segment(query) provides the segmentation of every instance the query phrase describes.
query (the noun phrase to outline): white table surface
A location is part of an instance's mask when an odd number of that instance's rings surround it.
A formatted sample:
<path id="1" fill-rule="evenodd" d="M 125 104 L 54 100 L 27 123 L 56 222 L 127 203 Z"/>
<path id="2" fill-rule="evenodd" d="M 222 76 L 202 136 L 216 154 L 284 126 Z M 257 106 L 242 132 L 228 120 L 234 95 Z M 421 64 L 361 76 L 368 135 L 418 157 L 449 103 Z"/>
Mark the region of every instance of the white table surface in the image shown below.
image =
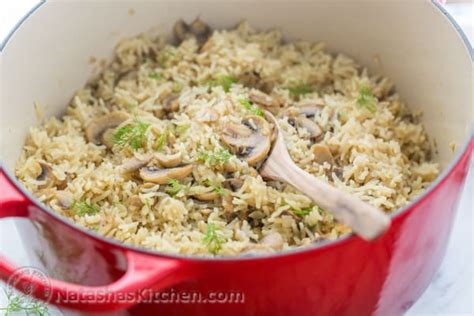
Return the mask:
<path id="1" fill-rule="evenodd" d="M 458 212 L 445 258 L 439 270 L 427 290 L 408 312 L 407 315 L 474 315 L 473 272 L 473 219 L 474 165 L 473 161 L 459 206 Z M 9 32 L 14 26 L 38 1 L 34 0 L 0 0 L 0 41 L 7 36 Z M 17 262 L 21 262 L 28 266 L 29 258 L 21 246 L 18 234 L 11 220 L 5 220 L 0 227 L 0 253 L 5 255 Z M 464 3 L 452 3 L 448 1 L 447 8 L 465 30 L 472 43 L 473 29 L 473 3 L 468 1 Z M 6 305 L 2 290 L 0 293 L 0 308 Z M 56 309 L 50 308 L 51 315 L 60 315 Z"/>

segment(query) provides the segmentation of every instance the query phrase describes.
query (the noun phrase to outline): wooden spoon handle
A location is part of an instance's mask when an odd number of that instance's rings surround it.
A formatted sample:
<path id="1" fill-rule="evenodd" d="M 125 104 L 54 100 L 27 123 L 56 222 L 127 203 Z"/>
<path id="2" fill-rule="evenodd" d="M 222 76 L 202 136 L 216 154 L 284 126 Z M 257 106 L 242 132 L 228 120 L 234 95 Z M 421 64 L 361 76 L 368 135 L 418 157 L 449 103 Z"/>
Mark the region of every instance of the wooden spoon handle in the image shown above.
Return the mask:
<path id="1" fill-rule="evenodd" d="M 342 191 L 315 177 L 298 167 L 292 160 L 287 152 L 279 152 L 279 159 L 269 159 L 260 170 L 260 174 L 265 177 L 288 183 L 311 198 L 317 205 L 333 214 L 336 219 L 352 228 L 355 233 L 367 240 L 373 240 L 385 231 L 390 226 L 390 218 L 382 211 L 366 203 L 346 192 Z"/>

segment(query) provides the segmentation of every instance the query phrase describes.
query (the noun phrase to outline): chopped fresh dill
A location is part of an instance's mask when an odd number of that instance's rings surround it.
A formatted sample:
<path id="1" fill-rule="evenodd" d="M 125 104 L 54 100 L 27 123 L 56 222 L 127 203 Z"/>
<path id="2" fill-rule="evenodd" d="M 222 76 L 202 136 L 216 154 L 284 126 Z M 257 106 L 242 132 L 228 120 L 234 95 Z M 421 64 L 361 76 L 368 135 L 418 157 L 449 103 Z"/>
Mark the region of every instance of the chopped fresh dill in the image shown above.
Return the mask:
<path id="1" fill-rule="evenodd" d="M 215 255 L 216 254 L 221 250 L 222 246 L 223 243 L 226 242 L 226 238 L 218 231 L 221 230 L 214 225 L 215 224 L 209 223 L 208 222 L 206 232 L 204 237 L 203 242 L 210 252 Z"/>
<path id="2" fill-rule="evenodd" d="M 99 208 L 98 207 L 94 205 L 81 200 L 74 202 L 71 207 L 75 214 L 79 216 L 89 215 L 93 215 L 99 212 Z"/>
<path id="3" fill-rule="evenodd" d="M 168 186 L 165 190 L 165 192 L 174 197 L 175 196 L 180 192 L 184 190 L 185 188 L 185 186 L 181 184 L 178 180 L 174 179 L 170 179 L 168 182 Z"/>
<path id="4" fill-rule="evenodd" d="M 373 113 L 376 111 L 376 105 L 378 101 L 376 97 L 373 94 L 371 90 L 368 86 L 362 85 L 359 90 L 359 94 L 356 101 L 357 105 L 362 108 L 365 108 L 369 111 Z"/>
<path id="5" fill-rule="evenodd" d="M 158 57 L 158 65 L 159 63 L 160 67 L 165 68 L 168 66 L 168 63 L 173 56 L 175 56 L 175 52 L 174 52 L 170 49 L 166 49 L 162 50 Z"/>
<path id="6" fill-rule="evenodd" d="M 223 148 L 217 148 L 219 149 L 215 149 L 212 153 L 211 151 L 207 152 L 202 150 L 199 153 L 198 159 L 199 161 L 212 166 L 221 165 L 222 165 L 229 161 L 229 160 L 233 155 L 227 150 Z"/>
<path id="7" fill-rule="evenodd" d="M 224 75 L 219 75 L 215 80 L 211 80 L 209 83 L 209 86 L 212 87 L 217 86 L 221 86 L 225 92 L 229 92 L 231 86 L 239 81 L 236 78 L 232 76 Z"/>
<path id="8" fill-rule="evenodd" d="M 183 85 L 182 84 L 178 82 L 174 82 L 173 84 L 172 91 L 174 93 L 178 93 L 182 91 L 183 87 Z"/>
<path id="9" fill-rule="evenodd" d="M 285 88 L 286 89 L 287 89 L 292 97 L 299 97 L 306 94 L 314 92 L 314 90 L 312 86 L 306 83 L 300 82 L 296 83 L 294 83 L 291 85 Z"/>
<path id="10" fill-rule="evenodd" d="M 212 187 L 213 191 L 217 193 L 221 196 L 223 196 L 225 195 L 225 191 L 222 186 L 221 186 L 217 184 L 212 182 L 211 180 L 207 179 L 203 182 L 206 186 L 211 187 Z"/>
<path id="11" fill-rule="evenodd" d="M 159 80 L 163 79 L 163 77 L 160 73 L 156 72 L 153 72 L 148 75 L 148 76 L 150 79 Z"/>
<path id="12" fill-rule="evenodd" d="M 225 191 L 224 191 L 223 187 L 222 187 L 218 185 L 214 185 L 213 188 L 214 192 L 218 193 L 220 196 L 224 196 L 225 195 Z"/>
<path id="13" fill-rule="evenodd" d="M 5 316 L 12 315 L 18 315 L 22 312 L 21 314 L 30 315 L 35 315 L 42 316 L 51 315 L 46 304 L 46 303 L 34 300 L 25 295 L 21 294 L 17 294 L 10 290 L 4 290 L 7 302 L 6 307 L 0 307 L 0 311 L 3 311 Z"/>
<path id="14" fill-rule="evenodd" d="M 113 136 L 113 142 L 118 145 L 122 147 L 126 145 L 130 146 L 136 150 L 143 147 L 146 142 L 146 132 L 150 124 L 135 119 L 132 123 L 124 126 L 116 130 Z"/>
<path id="15" fill-rule="evenodd" d="M 252 105 L 249 100 L 245 99 L 239 99 L 239 103 L 244 106 L 245 109 L 255 115 L 259 116 L 264 117 L 264 113 L 263 112 L 259 107 L 255 106 Z"/>
<path id="16" fill-rule="evenodd" d="M 296 215 L 300 217 L 303 217 L 309 214 L 310 214 L 313 209 L 312 207 L 302 208 L 302 209 L 291 207 L 290 206 L 291 211 Z"/>
<path id="17" fill-rule="evenodd" d="M 155 143 L 155 150 L 157 151 L 161 151 L 165 145 L 167 141 L 168 133 L 168 131 L 166 131 L 161 134 L 160 135 Z"/>
<path id="18" fill-rule="evenodd" d="M 172 133 L 176 136 L 180 136 L 184 134 L 184 133 L 192 126 L 188 124 L 184 124 L 182 125 L 175 125 L 175 126 L 172 131 Z"/>

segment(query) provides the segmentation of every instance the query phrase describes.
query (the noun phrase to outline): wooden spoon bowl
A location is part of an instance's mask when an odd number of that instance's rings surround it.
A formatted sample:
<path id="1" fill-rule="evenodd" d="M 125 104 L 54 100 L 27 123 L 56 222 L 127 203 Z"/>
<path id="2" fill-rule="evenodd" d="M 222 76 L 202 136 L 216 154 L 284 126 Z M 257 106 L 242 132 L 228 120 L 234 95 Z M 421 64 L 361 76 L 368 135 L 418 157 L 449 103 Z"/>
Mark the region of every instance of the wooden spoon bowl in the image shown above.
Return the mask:
<path id="1" fill-rule="evenodd" d="M 334 187 L 327 183 L 316 178 L 296 165 L 291 158 L 289 154 L 278 124 L 274 116 L 269 112 L 265 110 L 265 116 L 275 125 L 275 139 L 271 150 L 266 160 L 259 170 L 259 172 L 264 178 L 276 180 L 288 183 L 311 198 L 318 206 L 330 212 L 339 221 L 352 228 L 355 233 L 366 240 L 373 240 L 382 234 L 390 225 L 390 218 L 381 210 L 340 189 Z"/>

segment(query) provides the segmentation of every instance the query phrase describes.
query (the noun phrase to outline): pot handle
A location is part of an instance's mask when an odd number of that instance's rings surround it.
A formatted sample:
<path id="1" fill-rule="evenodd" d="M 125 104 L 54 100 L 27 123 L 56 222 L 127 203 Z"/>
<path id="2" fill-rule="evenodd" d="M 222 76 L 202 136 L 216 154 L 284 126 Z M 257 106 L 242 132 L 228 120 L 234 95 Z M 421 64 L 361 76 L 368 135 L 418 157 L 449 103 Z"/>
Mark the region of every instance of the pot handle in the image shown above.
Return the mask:
<path id="1" fill-rule="evenodd" d="M 150 297 L 142 290 L 157 290 L 164 289 L 185 279 L 184 266 L 179 260 L 160 258 L 145 254 L 132 251 L 117 246 L 116 250 L 122 252 L 127 261 L 126 272 L 117 280 L 110 284 L 101 286 L 84 286 L 54 279 L 45 279 L 44 276 L 33 273 L 24 272 L 7 261 L 4 257 L 0 256 L 0 278 L 24 293 L 54 305 L 66 307 L 89 312 L 97 312 L 114 311 L 129 307 L 141 302 Z M 30 217 L 30 207 L 34 204 L 20 192 L 0 167 L 0 219 L 5 217 Z"/>

